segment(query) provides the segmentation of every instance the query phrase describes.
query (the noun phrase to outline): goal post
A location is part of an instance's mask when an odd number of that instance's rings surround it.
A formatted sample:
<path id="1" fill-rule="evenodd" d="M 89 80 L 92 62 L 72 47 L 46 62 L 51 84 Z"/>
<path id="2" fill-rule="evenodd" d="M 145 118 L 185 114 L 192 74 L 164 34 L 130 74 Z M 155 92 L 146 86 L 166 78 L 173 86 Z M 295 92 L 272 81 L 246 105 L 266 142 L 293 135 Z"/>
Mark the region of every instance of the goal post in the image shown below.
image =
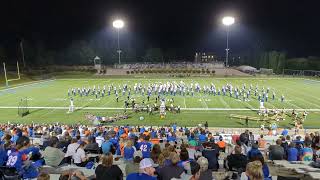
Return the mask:
<path id="1" fill-rule="evenodd" d="M 19 80 L 21 79 L 20 72 L 19 63 L 18 60 L 16 64 L 17 72 L 17 78 L 13 79 L 8 79 L 7 71 L 5 62 L 3 62 L 4 73 L 6 85 L 7 88 L 9 86 L 9 82 Z"/>
<path id="2" fill-rule="evenodd" d="M 28 99 L 26 98 L 21 98 L 19 103 L 18 106 L 18 115 L 21 117 L 23 117 L 29 114 L 28 103 Z"/>

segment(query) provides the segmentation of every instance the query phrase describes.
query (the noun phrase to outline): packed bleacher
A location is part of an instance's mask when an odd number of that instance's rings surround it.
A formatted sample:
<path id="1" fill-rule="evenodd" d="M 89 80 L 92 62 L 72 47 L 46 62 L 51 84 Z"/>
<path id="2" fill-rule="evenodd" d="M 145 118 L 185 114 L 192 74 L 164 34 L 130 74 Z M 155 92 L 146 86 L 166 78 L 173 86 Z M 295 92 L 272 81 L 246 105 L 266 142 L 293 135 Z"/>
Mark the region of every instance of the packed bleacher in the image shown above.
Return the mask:
<path id="1" fill-rule="evenodd" d="M 220 62 L 216 61 L 218 62 L 206 63 L 200 63 L 184 62 L 180 62 L 162 63 L 142 63 L 124 64 L 119 65 L 115 66 L 118 68 L 127 69 L 141 69 L 139 70 L 146 69 L 158 69 L 169 68 L 173 69 L 182 68 L 191 68 L 200 69 L 204 68 L 205 69 L 210 68 L 208 69 L 215 68 L 224 68 L 224 63 L 222 62 Z"/>
<path id="2" fill-rule="evenodd" d="M 110 127 L 106 126 L 64 125 L 20 125 L 9 124 L 1 126 L 0 134 L 1 138 L 0 157 L 0 174 L 3 179 L 97 179 L 126 179 L 130 180 L 155 179 L 165 180 L 178 179 L 198 179 L 202 180 L 213 179 L 271 179 L 275 176 L 279 179 L 287 178 L 272 172 L 271 162 L 290 162 L 296 164 L 300 162 L 317 167 L 320 160 L 320 140 L 318 132 L 300 135 L 293 135 L 286 130 L 274 135 L 246 131 L 232 134 L 230 139 L 223 133 L 218 131 L 214 132 L 206 127 L 179 127 L 174 124 L 170 126 L 160 127 L 116 126 Z"/>

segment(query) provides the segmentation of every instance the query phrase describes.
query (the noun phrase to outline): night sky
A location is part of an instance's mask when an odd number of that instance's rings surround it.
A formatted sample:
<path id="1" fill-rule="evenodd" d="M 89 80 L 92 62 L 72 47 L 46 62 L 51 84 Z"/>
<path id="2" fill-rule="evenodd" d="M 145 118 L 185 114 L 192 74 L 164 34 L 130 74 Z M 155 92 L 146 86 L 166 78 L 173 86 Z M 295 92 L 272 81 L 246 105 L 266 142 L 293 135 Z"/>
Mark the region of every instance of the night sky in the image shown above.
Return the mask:
<path id="1" fill-rule="evenodd" d="M 150 47 L 159 47 L 164 49 L 175 48 L 183 49 L 186 57 L 197 51 L 213 51 L 222 57 L 225 47 L 225 28 L 221 23 L 221 18 L 228 14 L 235 16 L 236 22 L 230 29 L 230 46 L 232 54 L 240 54 L 254 48 L 262 48 L 266 50 L 277 50 L 286 51 L 289 56 L 320 56 L 320 19 L 319 1 L 271 0 L 230 1 L 226 0 L 190 0 L 186 1 L 174 0 L 131 0 L 125 1 L 117 0 L 113 1 L 79 0 L 43 0 L 39 1 L 29 0 L 6 0 L 1 2 L 0 9 L 0 44 L 13 48 L 21 38 L 33 41 L 41 40 L 50 48 L 57 50 L 65 48 L 74 40 L 88 39 L 99 36 L 103 37 L 114 35 L 112 25 L 113 18 L 120 17 L 125 20 L 126 25 L 121 35 L 121 42 L 129 40 L 132 45 L 138 49 L 144 49 Z"/>

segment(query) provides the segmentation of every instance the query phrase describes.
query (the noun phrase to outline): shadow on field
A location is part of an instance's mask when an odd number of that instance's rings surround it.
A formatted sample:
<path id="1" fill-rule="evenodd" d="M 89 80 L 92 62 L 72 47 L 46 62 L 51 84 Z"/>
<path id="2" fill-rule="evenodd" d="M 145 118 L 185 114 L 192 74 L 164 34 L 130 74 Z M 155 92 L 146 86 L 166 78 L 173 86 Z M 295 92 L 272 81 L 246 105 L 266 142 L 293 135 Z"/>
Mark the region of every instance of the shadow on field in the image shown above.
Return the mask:
<path id="1" fill-rule="evenodd" d="M 90 107 L 87 105 L 85 106 L 84 106 L 73 111 L 76 112 L 82 110 L 87 107 Z"/>
<path id="2" fill-rule="evenodd" d="M 245 124 L 241 122 L 237 121 L 235 122 L 238 124 L 244 126 Z"/>
<path id="3" fill-rule="evenodd" d="M 44 109 L 37 109 L 30 111 L 29 109 L 29 114 L 35 113 L 40 111 Z"/>

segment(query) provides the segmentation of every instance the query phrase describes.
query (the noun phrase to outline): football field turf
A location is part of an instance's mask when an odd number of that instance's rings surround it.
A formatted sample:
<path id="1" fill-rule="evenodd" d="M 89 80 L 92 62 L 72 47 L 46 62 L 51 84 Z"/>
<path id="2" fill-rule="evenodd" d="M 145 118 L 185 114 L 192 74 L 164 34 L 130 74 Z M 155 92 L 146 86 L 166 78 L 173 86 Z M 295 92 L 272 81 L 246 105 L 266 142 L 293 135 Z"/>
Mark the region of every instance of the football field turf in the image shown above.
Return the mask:
<path id="1" fill-rule="evenodd" d="M 214 83 L 217 89 L 228 83 L 241 88 L 245 82 L 247 88 L 252 84 L 254 90 L 257 84 L 261 92 L 262 87 L 270 89 L 268 102 L 265 102 L 265 107 L 269 108 L 288 109 L 299 109 L 302 115 L 302 109 L 308 109 L 308 117 L 303 126 L 310 128 L 320 128 L 320 81 L 300 78 L 280 78 L 276 77 L 272 78 L 211 78 L 207 77 L 201 78 L 154 78 L 139 78 L 130 77 L 126 78 L 108 78 L 104 79 L 100 78 L 86 79 L 58 79 L 28 83 L 9 88 L 0 90 L 0 122 L 5 123 L 9 121 L 11 122 L 28 123 L 32 122 L 39 123 L 49 123 L 58 122 L 71 124 L 76 123 L 88 123 L 85 117 L 86 113 L 102 116 L 113 116 L 114 114 L 123 112 L 124 106 L 124 100 L 127 99 L 127 93 L 123 96 L 121 91 L 119 91 L 119 102 L 117 102 L 112 89 L 110 97 L 107 92 L 104 97 L 96 97 L 92 95 L 80 97 L 79 94 L 74 97 L 74 103 L 77 109 L 74 113 L 67 113 L 70 102 L 70 98 L 67 93 L 68 89 L 86 87 L 100 86 L 100 89 L 111 84 L 117 87 L 120 85 L 127 84 L 133 89 L 134 83 L 140 83 L 146 86 L 150 83 L 163 82 L 161 83 L 182 81 L 187 84 L 193 83 L 199 83 L 202 87 Z M 230 98 L 228 92 L 226 96 L 211 95 L 200 93 L 195 93 L 194 96 L 188 95 L 167 95 L 166 98 L 174 98 L 174 105 L 178 105 L 182 108 L 180 114 L 174 114 L 168 111 L 165 119 L 159 119 L 159 112 L 149 116 L 146 112 L 134 113 L 129 109 L 129 119 L 116 122 L 113 124 L 148 125 L 165 125 L 175 122 L 179 125 L 186 126 L 193 126 L 208 121 L 209 126 L 226 127 L 244 127 L 244 122 L 238 119 L 230 118 L 230 114 L 259 117 L 256 112 L 259 107 L 259 101 L 252 90 L 249 101 L 242 101 L 242 95 L 237 100 L 234 95 Z M 21 98 L 27 98 L 30 114 L 24 117 L 19 117 L 17 113 L 18 105 Z M 144 100 L 146 104 L 154 104 L 156 95 L 153 93 L 148 103 L 146 95 L 136 94 L 132 90 L 131 94 L 139 105 Z M 280 126 L 289 126 L 291 119 L 287 117 L 285 121 L 280 122 Z M 255 122 L 250 122 L 248 126 L 253 127 L 261 126 Z M 280 102 L 280 97 L 283 93 L 285 97 L 285 102 Z M 272 94 L 273 90 L 276 94 L 276 99 L 272 101 Z M 145 120 L 138 120 L 142 116 Z"/>

